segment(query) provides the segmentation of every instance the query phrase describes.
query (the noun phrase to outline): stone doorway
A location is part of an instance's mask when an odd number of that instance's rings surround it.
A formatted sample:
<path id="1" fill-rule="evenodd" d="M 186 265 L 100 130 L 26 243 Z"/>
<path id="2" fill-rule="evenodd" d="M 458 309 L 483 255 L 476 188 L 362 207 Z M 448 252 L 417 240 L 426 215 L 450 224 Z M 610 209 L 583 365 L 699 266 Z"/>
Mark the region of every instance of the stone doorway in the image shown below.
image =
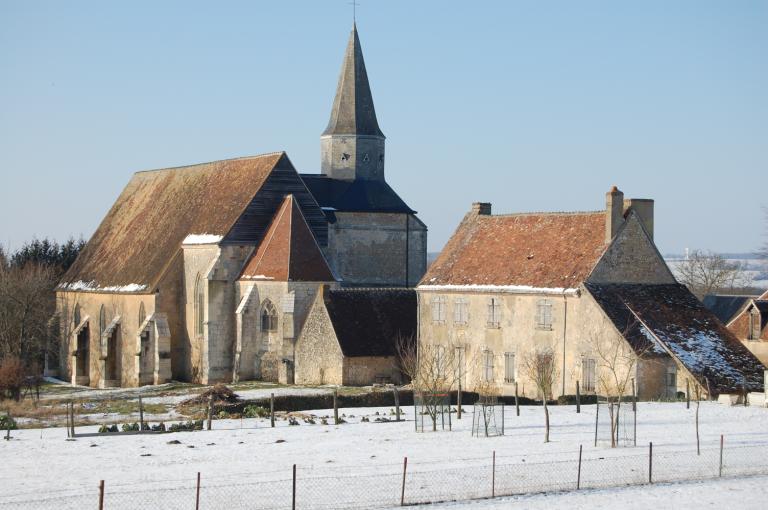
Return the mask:
<path id="1" fill-rule="evenodd" d="M 89 324 L 85 323 L 76 334 L 76 343 L 74 356 L 75 358 L 73 365 L 73 384 L 86 386 L 90 384 L 89 372 L 90 352 L 89 354 L 90 336 Z"/>

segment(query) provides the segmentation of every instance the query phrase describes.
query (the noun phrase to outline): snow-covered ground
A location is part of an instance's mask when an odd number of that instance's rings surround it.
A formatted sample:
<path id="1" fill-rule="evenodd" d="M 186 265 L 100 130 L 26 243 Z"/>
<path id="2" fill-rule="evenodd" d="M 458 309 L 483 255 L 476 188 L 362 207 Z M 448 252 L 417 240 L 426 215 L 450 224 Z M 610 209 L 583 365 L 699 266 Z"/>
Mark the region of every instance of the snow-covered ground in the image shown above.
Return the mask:
<path id="1" fill-rule="evenodd" d="M 653 442 L 655 481 L 718 477 L 720 434 L 725 435 L 724 476 L 768 473 L 768 408 L 728 407 L 706 401 L 700 409 L 702 456 L 696 455 L 694 405 L 688 411 L 683 403 L 639 403 L 637 446 L 611 449 L 604 443 L 594 447 L 595 406 L 583 406 L 581 415 L 569 406 L 552 407 L 551 443 L 543 443 L 543 415 L 540 407 L 522 407 L 518 418 L 511 407 L 506 408 L 505 437 L 472 438 L 472 413 L 452 422 L 453 431 L 415 433 L 412 408 L 407 408 L 406 422 L 374 422 L 377 416 L 389 415 L 390 408 L 341 409 L 349 423 L 337 426 L 305 423 L 300 417 L 298 427 L 281 420 L 273 430 L 265 419 L 216 420 L 213 431 L 151 435 L 81 437 L 67 442 L 64 428 L 14 430 L 11 441 L 0 441 L 0 508 L 84 508 L 95 504 L 99 479 L 106 482 L 106 508 L 193 508 L 196 473 L 202 473 L 201 508 L 286 508 L 290 503 L 292 466 L 296 463 L 298 508 L 364 508 L 397 506 L 401 500 L 403 457 L 408 457 L 405 502 L 438 501 L 491 496 L 492 452 L 496 452 L 496 495 L 575 489 L 579 445 L 583 445 L 582 488 L 645 483 L 648 473 L 648 442 Z M 766 476 L 749 478 L 631 488 L 593 490 L 454 504 L 437 508 L 500 508 L 512 505 L 528 508 L 551 506 L 572 508 L 645 507 L 680 494 L 679 508 L 690 507 L 691 496 L 705 501 L 707 492 L 730 508 L 752 508 L 768 496 Z M 333 415 L 330 409 L 312 412 L 319 417 Z M 94 432 L 96 427 L 82 427 L 77 432 Z M 360 422 L 365 415 L 372 421 Z M 733 496 L 748 492 L 749 497 Z"/>

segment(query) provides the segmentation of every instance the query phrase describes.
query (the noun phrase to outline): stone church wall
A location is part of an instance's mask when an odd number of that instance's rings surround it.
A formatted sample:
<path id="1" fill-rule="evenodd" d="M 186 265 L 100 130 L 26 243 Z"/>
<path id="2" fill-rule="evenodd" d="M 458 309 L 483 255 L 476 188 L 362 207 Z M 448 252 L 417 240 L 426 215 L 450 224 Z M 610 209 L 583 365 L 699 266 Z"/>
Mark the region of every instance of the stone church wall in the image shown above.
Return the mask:
<path id="1" fill-rule="evenodd" d="M 151 315 L 155 310 L 155 296 L 151 294 L 129 294 L 86 292 L 57 292 L 57 310 L 61 317 L 60 369 L 62 378 L 71 381 L 73 374 L 73 364 L 77 361 L 73 354 L 77 349 L 76 342 L 71 333 L 78 325 L 74 323 L 74 309 L 79 304 L 81 321 L 89 316 L 88 329 L 88 385 L 92 387 L 104 387 L 105 379 L 103 357 L 106 347 L 102 345 L 99 327 L 100 308 L 104 307 L 105 325 L 109 325 L 116 316 L 120 316 L 120 322 L 115 331 L 117 357 L 115 364 L 117 375 L 116 381 L 120 386 L 129 387 L 138 385 L 138 375 L 135 370 L 137 337 L 139 325 L 140 309 L 143 303 L 145 316 Z M 78 384 L 85 382 L 81 380 Z"/>
<path id="2" fill-rule="evenodd" d="M 295 384 L 331 384 L 340 385 L 344 383 L 344 358 L 336 337 L 335 332 L 323 301 L 323 296 L 318 293 L 309 311 L 305 324 L 296 342 L 295 365 Z"/>
<path id="3" fill-rule="evenodd" d="M 327 251 L 329 261 L 344 286 L 383 286 L 400 287 L 416 285 L 426 271 L 426 250 L 427 230 L 423 223 L 412 215 L 381 213 L 348 213 L 336 212 L 337 222 L 329 225 L 329 244 Z M 407 266 L 409 277 L 405 278 Z"/>
<path id="4" fill-rule="evenodd" d="M 397 359 L 393 356 L 386 357 L 382 356 L 369 357 L 345 357 L 343 363 L 343 384 L 349 386 L 364 386 L 379 383 L 393 383 L 400 384 L 402 381 L 401 373 L 397 367 Z"/>

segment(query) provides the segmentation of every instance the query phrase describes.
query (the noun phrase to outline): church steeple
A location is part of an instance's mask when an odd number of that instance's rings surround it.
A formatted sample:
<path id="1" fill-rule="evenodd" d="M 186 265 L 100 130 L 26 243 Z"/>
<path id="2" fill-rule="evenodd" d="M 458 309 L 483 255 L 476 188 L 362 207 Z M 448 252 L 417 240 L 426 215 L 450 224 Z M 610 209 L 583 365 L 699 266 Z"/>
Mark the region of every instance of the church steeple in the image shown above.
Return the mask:
<path id="1" fill-rule="evenodd" d="M 385 137 L 378 124 L 356 24 L 353 24 L 340 74 L 330 119 L 327 127 L 321 136 L 322 170 L 329 177 L 346 180 L 364 179 L 375 180 L 384 180 L 384 144 Z"/>

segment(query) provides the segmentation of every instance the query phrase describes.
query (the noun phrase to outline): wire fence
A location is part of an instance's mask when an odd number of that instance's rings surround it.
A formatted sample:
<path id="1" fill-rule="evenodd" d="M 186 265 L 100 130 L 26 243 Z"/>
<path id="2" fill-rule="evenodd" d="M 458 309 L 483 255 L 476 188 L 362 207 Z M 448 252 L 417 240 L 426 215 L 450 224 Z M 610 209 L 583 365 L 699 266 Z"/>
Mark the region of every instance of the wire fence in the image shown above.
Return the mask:
<path id="1" fill-rule="evenodd" d="M 250 474 L 233 477 L 203 475 L 191 480 L 157 480 L 126 484 L 103 482 L 98 487 L 82 488 L 50 493 L 45 495 L 21 494 L 0 500 L 0 508 L 48 509 L 129 509 L 160 508 L 172 510 L 229 509 L 339 509 L 384 508 L 548 492 L 606 488 L 768 474 L 768 443 L 730 446 L 721 442 L 695 450 L 649 445 L 628 449 L 593 449 L 587 452 L 580 447 L 570 459 L 534 455 L 497 457 L 494 451 L 484 462 L 479 458 L 451 460 L 452 468 L 437 463 L 409 464 L 407 458 L 399 465 L 380 466 L 380 472 L 367 473 L 346 468 L 319 468 L 295 466 L 287 473 L 270 473 Z"/>

